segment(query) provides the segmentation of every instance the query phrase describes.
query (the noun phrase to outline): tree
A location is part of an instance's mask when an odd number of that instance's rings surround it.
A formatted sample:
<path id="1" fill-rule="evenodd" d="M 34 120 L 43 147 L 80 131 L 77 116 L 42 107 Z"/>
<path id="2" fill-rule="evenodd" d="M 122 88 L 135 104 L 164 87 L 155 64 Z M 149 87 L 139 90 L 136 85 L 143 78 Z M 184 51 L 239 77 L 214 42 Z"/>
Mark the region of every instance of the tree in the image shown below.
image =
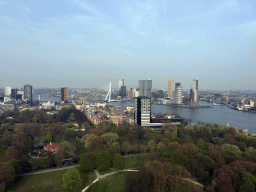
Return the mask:
<path id="1" fill-rule="evenodd" d="M 96 158 L 96 166 L 99 171 L 101 171 L 111 168 L 113 163 L 113 160 L 110 153 L 106 150 L 102 151 L 104 152 L 98 152 Z"/>
<path id="2" fill-rule="evenodd" d="M 48 143 L 53 142 L 54 134 L 52 132 L 48 132 L 44 139 L 44 141 Z"/>
<path id="3" fill-rule="evenodd" d="M 119 137 L 116 133 L 108 133 L 101 135 L 102 140 L 103 138 L 104 144 L 108 147 L 110 147 L 112 145 L 117 145 L 117 141 Z"/>
<path id="4" fill-rule="evenodd" d="M 94 153 L 84 153 L 82 154 L 81 154 L 79 162 L 80 166 L 81 167 L 79 167 L 82 172 L 86 172 L 93 171 L 93 170 L 95 167 L 96 157 Z"/>
<path id="5" fill-rule="evenodd" d="M 241 177 L 240 185 L 239 188 L 239 192 L 251 191 L 255 191 L 256 181 L 256 177 L 251 174 L 247 172 L 242 172 Z"/>
<path id="6" fill-rule="evenodd" d="M 148 146 L 150 150 L 150 152 L 155 152 L 156 151 L 157 145 L 155 141 L 156 140 L 152 140 L 148 142 Z"/>
<path id="7" fill-rule="evenodd" d="M 58 167 L 59 167 L 59 166 L 62 162 L 63 158 L 64 160 L 64 154 L 63 156 L 64 150 L 65 149 L 61 146 L 60 145 L 55 155 L 55 161 Z"/>
<path id="8" fill-rule="evenodd" d="M 166 147 L 170 142 L 170 140 L 166 138 L 162 138 L 164 139 L 161 139 L 161 143 L 162 141 L 165 145 Z"/>
<path id="9" fill-rule="evenodd" d="M 69 169 L 65 174 L 64 173 L 62 178 L 63 182 L 62 188 L 63 187 L 65 189 L 69 190 L 73 190 L 77 189 L 79 190 L 81 188 L 83 180 L 81 178 L 79 172 L 76 168 L 72 169 Z"/>
<path id="10" fill-rule="evenodd" d="M 197 154 L 198 150 L 198 148 L 192 143 L 185 143 L 187 144 L 183 144 L 181 147 L 181 149 L 180 149 L 183 154 L 190 158 L 195 155 Z"/>
<path id="11" fill-rule="evenodd" d="M 165 149 L 166 149 L 166 145 L 162 142 L 159 142 L 157 146 L 157 150 L 160 152 Z"/>
<path id="12" fill-rule="evenodd" d="M 240 161 L 235 161 L 227 165 L 223 165 L 220 167 L 214 170 L 212 183 L 207 187 L 207 190 L 212 191 L 228 192 L 232 192 L 238 189 L 240 181 L 241 181 L 241 177 L 242 172 L 247 172 L 255 176 L 256 166 L 256 164 L 252 162 L 238 160 Z"/>
<path id="13" fill-rule="evenodd" d="M 99 151 L 103 149 L 103 140 L 102 138 L 98 136 L 93 133 L 92 134 L 88 134 L 82 137 L 81 142 L 83 142 L 85 147 L 88 151 Z"/>
<path id="14" fill-rule="evenodd" d="M 165 161 L 160 161 L 154 160 L 143 166 L 138 173 L 135 180 L 129 179 L 126 182 L 124 191 L 126 192 L 130 191 L 151 192 L 159 192 L 172 191 L 176 192 L 181 191 L 198 191 L 198 187 L 194 184 L 183 179 L 183 178 L 187 178 L 191 177 L 190 173 L 182 166 L 178 165 L 171 165 L 169 162 Z"/>
<path id="15" fill-rule="evenodd" d="M 4 161 L 6 162 L 13 159 L 17 159 L 19 155 L 18 156 L 18 151 L 16 147 L 14 146 L 12 146 L 8 148 L 5 152 L 4 157 Z"/>
<path id="16" fill-rule="evenodd" d="M 119 171 L 120 170 L 124 168 L 123 161 L 122 160 L 122 156 L 119 154 L 115 154 L 114 158 L 113 159 L 113 168 L 114 168 Z"/>
<path id="17" fill-rule="evenodd" d="M 4 191 L 6 184 L 9 183 L 13 182 L 15 178 L 15 171 L 13 167 L 10 163 L 4 162 L 6 163 L 0 163 L 0 191 Z"/>

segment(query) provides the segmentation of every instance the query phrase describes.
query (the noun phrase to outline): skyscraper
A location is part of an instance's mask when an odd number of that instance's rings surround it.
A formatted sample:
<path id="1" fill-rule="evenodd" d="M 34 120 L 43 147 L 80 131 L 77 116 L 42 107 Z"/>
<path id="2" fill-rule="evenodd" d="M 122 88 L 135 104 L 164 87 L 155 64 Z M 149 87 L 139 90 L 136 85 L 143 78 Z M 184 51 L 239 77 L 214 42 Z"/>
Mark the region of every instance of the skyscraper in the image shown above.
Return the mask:
<path id="1" fill-rule="evenodd" d="M 150 80 L 139 80 L 139 96 L 143 96 L 152 98 L 151 97 L 152 81 L 153 80 L 148 79 Z"/>
<path id="2" fill-rule="evenodd" d="M 32 105 L 33 104 L 32 93 L 32 86 L 30 85 L 25 85 L 24 88 L 24 100 L 25 100 Z"/>
<path id="3" fill-rule="evenodd" d="M 173 92 L 174 102 L 176 104 L 180 104 L 178 105 L 182 104 L 182 88 L 181 83 L 175 83 L 175 91 Z"/>
<path id="4" fill-rule="evenodd" d="M 17 93 L 18 89 L 11 89 L 11 98 L 13 99 L 17 99 Z"/>
<path id="5" fill-rule="evenodd" d="M 5 96 L 10 96 L 11 94 L 11 87 L 9 86 L 7 87 L 5 87 L 5 91 L 4 92 Z"/>
<path id="6" fill-rule="evenodd" d="M 175 82 L 173 78 L 169 78 L 168 83 L 168 97 L 171 98 L 172 98 L 172 94 L 175 88 Z"/>
<path id="7" fill-rule="evenodd" d="M 151 111 L 151 99 L 150 97 L 140 96 L 135 98 L 135 103 L 134 120 L 136 124 L 143 126 L 148 126 L 150 125 Z"/>
<path id="8" fill-rule="evenodd" d="M 61 88 L 61 101 L 67 101 L 68 99 L 68 88 Z"/>
<path id="9" fill-rule="evenodd" d="M 118 89 L 120 92 L 121 87 L 124 86 L 124 79 L 120 79 L 118 83 Z"/>
<path id="10" fill-rule="evenodd" d="M 121 98 L 125 98 L 126 96 L 126 86 L 121 86 L 119 93 L 119 96 L 121 96 Z"/>
<path id="11" fill-rule="evenodd" d="M 190 96 L 190 100 L 193 102 L 197 102 L 198 92 L 198 80 L 196 80 L 194 79 L 191 84 Z"/>

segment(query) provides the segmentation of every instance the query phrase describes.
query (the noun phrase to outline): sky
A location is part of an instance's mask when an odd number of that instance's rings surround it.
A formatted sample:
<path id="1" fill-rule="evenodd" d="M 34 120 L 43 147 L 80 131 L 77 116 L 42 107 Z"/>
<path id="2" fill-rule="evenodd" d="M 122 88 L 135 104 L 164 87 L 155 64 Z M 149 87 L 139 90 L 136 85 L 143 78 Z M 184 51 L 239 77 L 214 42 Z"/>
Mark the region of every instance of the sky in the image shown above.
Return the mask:
<path id="1" fill-rule="evenodd" d="M 176 82 L 180 82 L 184 89 L 190 89 L 192 80 L 196 78 L 199 82 L 199 89 L 224 90 L 256 90 L 256 0 L 189 0 L 133 1 L 93 0 L 89 1 L 83 0 L 45 0 L 41 1 L 33 0 L 0 0 L 0 87 L 11 86 L 15 88 L 22 87 L 27 84 L 40 88 L 56 88 L 60 87 L 81 88 L 104 88 L 111 80 L 113 87 L 118 87 L 118 79 L 123 79 L 127 89 L 138 87 L 138 79 L 152 79 L 153 88 L 162 89 L 167 89 L 168 79 L 173 77 Z"/>

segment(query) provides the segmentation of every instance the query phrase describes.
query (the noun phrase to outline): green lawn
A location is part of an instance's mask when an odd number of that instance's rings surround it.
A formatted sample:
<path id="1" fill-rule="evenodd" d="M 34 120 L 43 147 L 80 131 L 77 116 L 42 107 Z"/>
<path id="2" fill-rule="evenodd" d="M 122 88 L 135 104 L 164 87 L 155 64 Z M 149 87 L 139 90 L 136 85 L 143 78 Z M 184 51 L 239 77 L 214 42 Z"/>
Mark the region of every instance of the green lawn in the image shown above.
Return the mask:
<path id="1" fill-rule="evenodd" d="M 144 155 L 140 156 L 135 156 L 123 158 L 122 159 L 123 164 L 125 165 L 124 168 L 125 169 L 136 167 L 138 167 L 142 166 L 150 161 L 150 156 L 148 155 Z"/>
<path id="2" fill-rule="evenodd" d="M 57 171 L 48 173 L 44 173 L 36 175 L 25 176 L 20 178 L 21 179 L 12 184 L 12 186 L 9 186 L 6 191 L 10 191 L 12 190 L 16 192 L 67 192 L 69 191 L 61 187 L 63 183 L 62 178 L 63 174 L 67 172 L 67 170 L 59 170 L 61 171 Z M 96 179 L 96 174 L 93 172 L 85 173 L 81 173 L 80 171 L 80 175 L 84 182 L 81 190 L 78 191 L 80 191 L 88 185 L 94 180 Z"/>
<path id="3" fill-rule="evenodd" d="M 127 175 L 134 175 L 137 173 L 135 172 L 121 172 L 107 177 L 99 180 L 99 181 L 92 185 L 90 187 L 87 191 L 88 192 L 118 192 L 122 191 L 123 187 L 124 187 L 125 181 Z"/>

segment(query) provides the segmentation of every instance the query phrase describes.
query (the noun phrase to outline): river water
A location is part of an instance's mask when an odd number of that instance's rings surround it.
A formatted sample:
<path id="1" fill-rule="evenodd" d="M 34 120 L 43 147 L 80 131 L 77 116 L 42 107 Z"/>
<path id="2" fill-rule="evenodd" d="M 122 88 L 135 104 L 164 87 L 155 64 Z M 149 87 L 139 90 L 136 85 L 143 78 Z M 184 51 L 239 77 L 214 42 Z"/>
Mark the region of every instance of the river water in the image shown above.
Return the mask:
<path id="1" fill-rule="evenodd" d="M 176 113 L 180 116 L 184 117 L 185 118 L 192 119 L 192 123 L 197 123 L 199 121 L 207 123 L 211 123 L 227 125 L 236 127 L 238 129 L 248 129 L 249 133 L 254 134 L 256 134 L 256 114 L 247 112 L 238 111 L 230 108 L 224 105 L 222 106 L 214 106 L 211 108 L 200 108 L 194 109 L 188 108 L 176 107 L 165 105 L 160 105 L 152 104 L 151 107 L 151 112 L 154 113 L 159 113 L 161 112 L 162 114 L 167 113 L 169 114 Z M 120 106 L 124 108 L 128 105 L 132 105 L 135 103 L 130 101 L 128 102 L 112 102 L 111 105 L 116 106 Z M 202 104 L 209 105 L 209 103 L 203 102 L 201 101 L 198 103 Z"/>
<path id="2" fill-rule="evenodd" d="M 256 114 L 252 113 L 239 111 L 231 109 L 225 105 L 221 106 L 214 106 L 211 108 L 199 108 L 195 109 L 178 107 L 164 105 L 160 105 L 152 104 L 151 107 L 151 113 L 166 113 L 170 114 L 175 113 L 185 118 L 192 119 L 192 122 L 195 123 L 199 121 L 207 123 L 211 123 L 227 125 L 237 127 L 237 129 L 248 129 L 249 133 L 256 134 Z M 49 100 L 55 102 L 60 102 L 60 97 L 54 97 L 49 94 L 42 94 L 39 99 Z M 120 106 L 123 108 L 130 105 L 134 105 L 134 102 L 130 101 L 125 102 L 112 102 L 107 104 L 115 106 Z M 33 93 L 33 100 L 38 100 L 38 95 Z M 201 104 L 209 105 L 209 103 L 199 101 L 200 105 Z M 99 101 L 90 101 L 93 102 L 101 102 Z"/>

